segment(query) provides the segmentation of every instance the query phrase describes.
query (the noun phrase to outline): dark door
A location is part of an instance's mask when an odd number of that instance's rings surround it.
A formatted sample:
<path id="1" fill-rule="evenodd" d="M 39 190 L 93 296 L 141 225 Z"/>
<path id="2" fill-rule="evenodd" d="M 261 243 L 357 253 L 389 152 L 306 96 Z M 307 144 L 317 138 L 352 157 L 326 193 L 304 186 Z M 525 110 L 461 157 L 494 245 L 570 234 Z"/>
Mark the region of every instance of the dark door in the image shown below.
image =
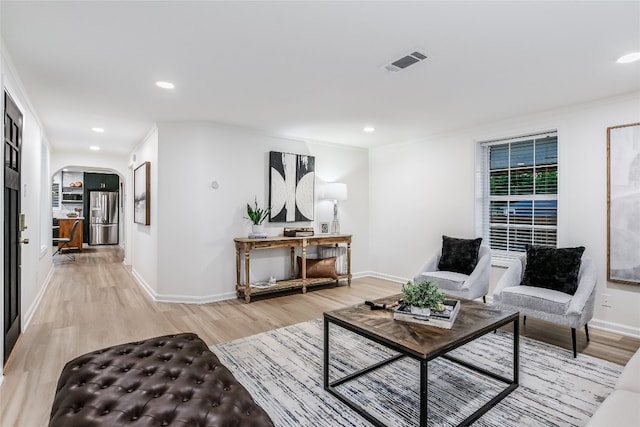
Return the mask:
<path id="1" fill-rule="evenodd" d="M 20 334 L 21 328 L 20 322 L 21 318 L 20 308 L 21 302 L 20 275 L 20 235 L 19 224 L 20 202 L 20 181 L 22 122 L 22 115 L 10 96 L 5 91 L 4 98 L 4 203 L 4 359 L 3 364 L 7 361 L 12 350 Z"/>

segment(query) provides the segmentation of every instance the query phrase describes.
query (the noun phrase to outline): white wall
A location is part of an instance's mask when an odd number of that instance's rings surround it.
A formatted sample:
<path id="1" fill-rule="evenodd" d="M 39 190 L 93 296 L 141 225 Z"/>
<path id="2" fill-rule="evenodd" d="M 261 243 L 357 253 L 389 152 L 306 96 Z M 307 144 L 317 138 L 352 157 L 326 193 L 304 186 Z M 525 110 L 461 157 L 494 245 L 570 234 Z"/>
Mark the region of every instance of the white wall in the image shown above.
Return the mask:
<path id="1" fill-rule="evenodd" d="M 586 246 L 585 254 L 594 258 L 598 266 L 599 278 L 594 319 L 590 325 L 640 336 L 640 287 L 606 282 L 607 230 L 607 176 L 606 131 L 607 127 L 640 121 L 639 93 L 628 95 L 544 113 L 489 124 L 458 132 L 413 142 L 382 147 L 370 150 L 371 221 L 371 265 L 383 275 L 401 280 L 412 277 L 426 258 L 440 247 L 442 234 L 463 237 L 475 237 L 474 208 L 474 159 L 477 141 L 557 128 L 559 133 L 560 192 L 559 213 L 560 221 L 559 246 Z M 602 293 L 608 293 L 611 308 L 602 308 Z M 495 269 L 492 290 L 502 269 Z"/>
<path id="2" fill-rule="evenodd" d="M 158 158 L 151 167 L 158 172 L 152 179 L 152 203 L 157 213 L 152 210 L 151 227 L 136 226 L 134 230 L 135 252 L 138 253 L 138 241 L 143 233 L 157 234 L 157 263 L 151 258 L 134 257 L 133 267 L 156 293 L 155 297 L 161 300 L 204 302 L 235 297 L 235 252 L 233 238 L 246 236 L 250 230 L 250 223 L 243 218 L 246 214 L 246 204 L 257 197 L 260 206 L 266 206 L 269 196 L 268 153 L 273 150 L 316 156 L 317 186 L 324 181 L 341 181 L 349 185 L 349 200 L 340 204 L 342 232 L 354 234 L 352 263 L 354 272 L 366 270 L 368 263 L 368 171 L 366 150 L 321 143 L 296 141 L 262 134 L 238 128 L 205 122 L 158 123 Z M 289 261 L 286 251 L 257 251 L 252 256 L 252 277 L 259 281 L 273 275 L 283 279 L 288 272 Z M 333 214 L 332 203 L 316 200 L 316 217 L 313 222 L 297 223 L 266 223 L 265 231 L 271 235 L 281 235 L 284 226 L 317 226 L 318 222 L 331 220 Z M 214 190 L 210 185 L 215 179 L 220 187 Z M 153 279 L 151 271 L 157 268 L 157 275 Z M 155 279 L 156 287 L 150 284 Z"/>
<path id="3" fill-rule="evenodd" d="M 135 156 L 136 160 L 129 169 L 126 193 L 130 195 L 125 201 L 125 212 L 124 220 L 127 231 L 127 246 L 125 252 L 125 259 L 132 267 L 132 272 L 134 276 L 152 296 L 156 296 L 158 292 L 158 247 L 159 243 L 158 234 L 159 227 L 158 218 L 158 195 L 159 177 L 158 150 L 158 130 L 154 128 L 136 148 L 131 158 Z M 150 205 L 150 226 L 134 223 L 133 210 L 133 179 L 134 169 L 145 162 L 150 162 L 150 191 L 151 195 L 148 201 Z"/>
<path id="4" fill-rule="evenodd" d="M 49 181 L 49 166 L 47 160 L 49 156 L 49 145 L 42 133 L 40 121 L 31 105 L 26 92 L 12 66 L 10 56 L 2 43 L 0 66 L 0 86 L 7 91 L 23 114 L 23 122 L 21 172 L 21 212 L 25 214 L 28 227 L 20 236 L 29 239 L 29 244 L 21 244 L 21 301 L 22 331 L 27 326 L 43 294 L 52 272 L 52 264 L 50 248 L 51 231 L 50 227 L 43 229 L 47 223 L 41 216 L 51 214 L 50 188 L 43 188 L 44 183 Z M 0 311 L 4 310 L 3 293 L 0 293 Z M 0 196 L 0 211 L 4 212 L 4 198 Z M 0 186 L 4 187 L 4 172 L 0 176 Z M 3 348 L 0 346 L 0 360 L 3 356 Z M 4 112 L 4 96 L 2 92 L 2 108 Z M 0 233 L 4 242 L 4 227 Z M 3 246 L 0 250 L 4 258 Z"/>

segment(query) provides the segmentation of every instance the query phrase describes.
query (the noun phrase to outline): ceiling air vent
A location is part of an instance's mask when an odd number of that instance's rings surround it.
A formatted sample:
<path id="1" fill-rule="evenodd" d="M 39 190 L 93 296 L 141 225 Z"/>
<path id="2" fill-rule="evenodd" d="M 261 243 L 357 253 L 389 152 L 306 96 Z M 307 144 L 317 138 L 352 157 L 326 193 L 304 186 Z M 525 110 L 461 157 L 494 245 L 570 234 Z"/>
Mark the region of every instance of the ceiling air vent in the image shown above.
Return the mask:
<path id="1" fill-rule="evenodd" d="M 398 72 L 404 70 L 404 69 L 428 58 L 425 54 L 418 51 L 415 51 L 391 63 L 384 66 L 385 69 L 390 72 Z"/>

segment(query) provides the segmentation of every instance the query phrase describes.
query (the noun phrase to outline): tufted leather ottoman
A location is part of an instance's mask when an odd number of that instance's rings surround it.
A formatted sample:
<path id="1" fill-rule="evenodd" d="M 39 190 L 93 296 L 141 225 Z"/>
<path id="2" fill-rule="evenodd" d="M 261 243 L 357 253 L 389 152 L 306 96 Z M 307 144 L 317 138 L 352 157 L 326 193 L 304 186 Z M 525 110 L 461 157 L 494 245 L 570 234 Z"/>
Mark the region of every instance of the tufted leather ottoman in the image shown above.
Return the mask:
<path id="1" fill-rule="evenodd" d="M 142 341 L 114 346 L 83 355 L 67 363 L 60 376 L 50 418 L 49 427 L 134 426 L 178 426 L 185 427 L 218 426 L 273 426 L 272 421 L 264 410 L 255 403 L 249 393 L 234 377 L 197 335 L 189 333 L 152 338 Z"/>

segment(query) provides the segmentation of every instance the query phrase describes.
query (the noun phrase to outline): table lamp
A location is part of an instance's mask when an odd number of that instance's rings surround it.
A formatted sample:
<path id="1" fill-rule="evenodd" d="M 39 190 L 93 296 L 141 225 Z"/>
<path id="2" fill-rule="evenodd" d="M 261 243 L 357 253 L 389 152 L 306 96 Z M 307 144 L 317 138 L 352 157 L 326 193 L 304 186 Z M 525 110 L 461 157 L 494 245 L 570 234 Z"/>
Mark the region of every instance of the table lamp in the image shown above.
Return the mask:
<path id="1" fill-rule="evenodd" d="M 340 234 L 340 229 L 338 217 L 338 201 L 343 201 L 347 200 L 347 185 L 344 183 L 326 183 L 325 186 L 323 196 L 322 198 L 326 200 L 332 200 L 334 204 L 334 218 L 332 223 L 331 230 L 332 234 Z"/>

